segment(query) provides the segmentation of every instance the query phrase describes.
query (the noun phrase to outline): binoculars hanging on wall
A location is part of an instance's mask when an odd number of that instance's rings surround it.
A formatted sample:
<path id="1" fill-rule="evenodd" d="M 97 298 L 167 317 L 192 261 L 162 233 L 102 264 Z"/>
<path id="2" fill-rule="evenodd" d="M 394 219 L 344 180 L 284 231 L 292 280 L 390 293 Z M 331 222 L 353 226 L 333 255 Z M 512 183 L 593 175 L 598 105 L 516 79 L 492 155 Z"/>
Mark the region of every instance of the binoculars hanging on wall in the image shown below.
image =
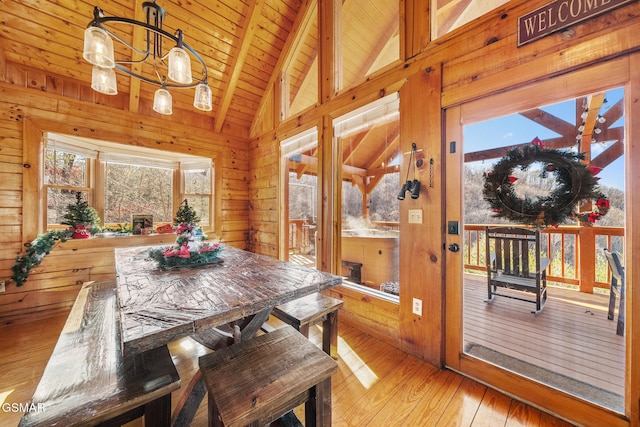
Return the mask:
<path id="1" fill-rule="evenodd" d="M 411 198 L 416 200 L 419 196 L 420 192 L 420 181 L 416 179 L 412 181 L 407 180 L 405 184 L 402 187 L 397 197 L 399 201 L 405 199 L 405 195 L 407 191 L 411 193 Z"/>

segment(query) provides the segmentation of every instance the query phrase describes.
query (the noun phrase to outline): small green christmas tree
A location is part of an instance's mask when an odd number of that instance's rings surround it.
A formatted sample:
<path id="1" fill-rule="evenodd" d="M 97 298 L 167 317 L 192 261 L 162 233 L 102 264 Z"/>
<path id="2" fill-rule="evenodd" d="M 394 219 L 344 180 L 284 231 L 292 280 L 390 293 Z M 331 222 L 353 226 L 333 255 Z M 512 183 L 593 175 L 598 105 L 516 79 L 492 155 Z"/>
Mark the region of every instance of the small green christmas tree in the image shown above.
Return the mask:
<path id="1" fill-rule="evenodd" d="M 76 203 L 67 205 L 67 212 L 64 216 L 64 219 L 61 223 L 69 226 L 75 229 L 78 225 L 89 226 L 95 226 L 100 224 L 100 218 L 96 209 L 89 206 L 87 202 L 81 199 L 81 192 L 76 192 Z"/>
<path id="2" fill-rule="evenodd" d="M 195 226 L 199 223 L 200 219 L 196 212 L 193 208 L 188 205 L 187 199 L 184 199 L 175 216 L 173 225 L 177 225 L 182 224 Z"/>

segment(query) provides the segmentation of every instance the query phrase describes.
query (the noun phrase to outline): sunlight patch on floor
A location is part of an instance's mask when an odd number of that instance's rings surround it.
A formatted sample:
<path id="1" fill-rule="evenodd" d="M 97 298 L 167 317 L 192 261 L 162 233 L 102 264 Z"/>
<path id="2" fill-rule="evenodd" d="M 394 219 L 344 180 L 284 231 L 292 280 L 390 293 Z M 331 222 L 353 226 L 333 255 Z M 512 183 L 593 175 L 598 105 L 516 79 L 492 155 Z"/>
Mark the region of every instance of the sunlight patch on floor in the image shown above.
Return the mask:
<path id="1" fill-rule="evenodd" d="M 583 307 L 586 309 L 597 312 L 601 312 L 605 313 L 608 311 L 608 307 L 595 303 L 580 301 L 573 300 L 568 298 L 553 296 L 552 298 L 558 301 L 562 301 L 575 306 Z"/>
<path id="2" fill-rule="evenodd" d="M 10 390 L 0 392 L 0 406 L 2 406 L 6 401 L 9 395 L 15 391 L 14 389 Z"/>
<path id="3" fill-rule="evenodd" d="M 376 383 L 380 379 L 366 364 L 340 336 L 338 339 L 338 352 L 339 356 L 354 375 L 365 388 L 368 389 Z"/>

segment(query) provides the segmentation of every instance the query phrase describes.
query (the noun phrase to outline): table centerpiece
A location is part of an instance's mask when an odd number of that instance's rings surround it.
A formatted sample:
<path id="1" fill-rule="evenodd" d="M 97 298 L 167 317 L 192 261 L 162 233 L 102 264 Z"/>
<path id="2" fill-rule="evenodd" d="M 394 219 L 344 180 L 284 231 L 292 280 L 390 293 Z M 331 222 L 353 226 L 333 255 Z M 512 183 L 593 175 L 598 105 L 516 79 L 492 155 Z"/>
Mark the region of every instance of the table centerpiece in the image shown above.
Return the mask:
<path id="1" fill-rule="evenodd" d="M 192 267 L 207 264 L 219 263 L 223 261 L 218 256 L 222 249 L 222 245 L 218 243 L 202 242 L 200 239 L 194 238 L 195 225 L 180 223 L 176 228 L 176 232 L 177 236 L 175 244 L 165 247 L 153 249 L 149 252 L 149 257 L 157 262 L 159 268 L 188 267 Z"/>

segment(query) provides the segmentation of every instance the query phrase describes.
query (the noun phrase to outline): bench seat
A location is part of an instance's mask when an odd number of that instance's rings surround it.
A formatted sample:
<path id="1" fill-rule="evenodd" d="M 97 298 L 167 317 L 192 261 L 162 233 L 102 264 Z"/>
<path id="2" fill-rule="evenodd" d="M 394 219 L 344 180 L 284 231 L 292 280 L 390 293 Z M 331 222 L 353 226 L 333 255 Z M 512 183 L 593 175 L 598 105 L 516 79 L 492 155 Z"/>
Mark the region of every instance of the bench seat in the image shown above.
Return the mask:
<path id="1" fill-rule="evenodd" d="M 343 305 L 343 301 L 320 293 L 315 293 L 289 302 L 275 307 L 272 311 L 272 315 L 278 319 L 292 326 L 302 333 L 305 337 L 309 338 L 309 330 L 310 326 L 323 321 L 323 333 L 322 346 L 324 351 L 335 359 L 338 354 L 337 348 L 338 326 L 338 311 Z"/>
<path id="2" fill-rule="evenodd" d="M 163 346 L 146 352 L 128 357 L 122 357 L 120 328 L 115 279 L 84 284 L 74 304 L 32 399 L 31 406 L 34 410 L 25 414 L 18 426 L 67 426 L 120 425 L 145 415 L 145 426 L 169 426 L 171 417 L 171 392 L 180 388 L 180 380 L 167 347 Z"/>
<path id="3" fill-rule="evenodd" d="M 200 357 L 199 364 L 209 396 L 209 426 L 236 427 L 250 425 L 267 425 L 301 404 L 305 402 L 305 426 L 331 426 L 331 375 L 338 370 L 337 362 L 318 348 L 290 326 L 285 326 L 274 331 Z"/>

